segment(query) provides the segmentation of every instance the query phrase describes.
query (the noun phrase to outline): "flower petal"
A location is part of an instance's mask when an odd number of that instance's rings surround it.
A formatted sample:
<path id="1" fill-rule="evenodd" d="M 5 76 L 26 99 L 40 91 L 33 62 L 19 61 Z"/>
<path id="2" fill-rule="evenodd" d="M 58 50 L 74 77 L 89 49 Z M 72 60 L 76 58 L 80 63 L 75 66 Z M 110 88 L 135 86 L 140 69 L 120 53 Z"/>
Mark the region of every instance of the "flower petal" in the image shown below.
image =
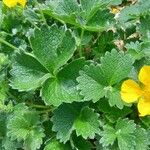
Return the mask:
<path id="1" fill-rule="evenodd" d="M 17 4 L 17 0 L 3 0 L 3 2 L 6 6 L 10 8 L 16 6 Z"/>
<path id="2" fill-rule="evenodd" d="M 150 66 L 143 66 L 141 69 L 138 77 L 141 82 L 145 85 L 149 85 L 150 83 Z"/>
<path id="3" fill-rule="evenodd" d="M 143 116 L 150 115 L 150 98 L 149 100 L 141 98 L 140 100 L 139 98 L 138 106 L 138 110 L 140 114 L 140 116 Z"/>
<path id="4" fill-rule="evenodd" d="M 134 81 L 129 79 L 129 80 L 124 81 L 121 88 L 121 96 L 124 102 L 125 101 L 127 103 L 131 103 L 136 101 L 142 94 L 142 91 L 138 84 Z"/>
<path id="5" fill-rule="evenodd" d="M 27 0 L 18 0 L 18 3 L 24 7 L 25 7 L 25 6 L 27 2 Z"/>

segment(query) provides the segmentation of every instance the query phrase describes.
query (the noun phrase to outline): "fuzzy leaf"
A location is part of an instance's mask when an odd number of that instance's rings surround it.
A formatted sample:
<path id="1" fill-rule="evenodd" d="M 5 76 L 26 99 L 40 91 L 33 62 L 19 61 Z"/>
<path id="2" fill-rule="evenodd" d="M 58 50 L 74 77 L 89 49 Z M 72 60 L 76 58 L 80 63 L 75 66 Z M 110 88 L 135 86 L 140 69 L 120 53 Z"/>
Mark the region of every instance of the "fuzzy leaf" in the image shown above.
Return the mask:
<path id="1" fill-rule="evenodd" d="M 125 54 L 121 52 L 117 52 L 116 50 L 112 50 L 111 52 L 106 52 L 105 56 L 101 59 L 101 65 L 94 65 L 86 66 L 83 71 L 80 72 L 80 76 L 77 78 L 78 84 L 79 82 L 78 89 L 81 90 L 80 94 L 84 96 L 84 100 L 87 101 L 91 100 L 94 102 L 98 101 L 101 98 L 105 96 L 110 98 L 110 102 L 111 106 L 117 105 L 118 108 L 123 108 L 122 102 L 121 102 L 119 96 L 120 98 L 119 92 L 116 92 L 116 90 L 108 91 L 110 92 L 108 96 L 107 94 L 108 90 L 113 86 L 118 83 L 123 79 L 127 77 L 130 72 L 132 68 L 133 61 L 130 55 Z M 117 100 L 116 102 L 116 98 L 117 96 Z"/>
<path id="2" fill-rule="evenodd" d="M 119 119 L 116 125 L 116 129 L 117 133 L 116 131 L 118 141 L 118 145 L 120 149 L 121 150 L 123 150 L 134 149 L 135 143 L 135 137 L 134 132 L 136 128 L 136 127 L 133 121 L 131 119 L 130 121 L 127 119 L 121 120 L 123 119 Z"/>
<path id="3" fill-rule="evenodd" d="M 74 122 L 79 115 L 80 111 L 82 107 L 82 104 L 78 103 L 74 103 L 70 104 L 64 104 L 59 106 L 54 112 L 54 114 L 52 118 L 53 126 L 52 130 L 56 132 L 57 132 L 57 139 L 60 139 L 60 142 L 62 142 L 66 143 L 69 139 L 71 134 L 74 129 L 73 127 L 74 123 Z"/>
<path id="4" fill-rule="evenodd" d="M 105 130 L 101 133 L 102 137 L 100 140 L 100 144 L 101 143 L 105 146 L 107 146 L 112 145 L 115 141 L 116 139 L 118 142 L 118 146 L 120 150 L 123 150 L 134 149 L 135 143 L 135 139 L 134 132 L 136 128 L 136 127 L 133 121 L 126 119 L 118 119 L 117 124 L 116 122 L 115 129 L 113 126 L 107 125 L 106 125 L 102 128 Z"/>
<path id="5" fill-rule="evenodd" d="M 63 144 L 56 140 L 56 139 L 52 139 L 49 141 L 48 142 L 45 147 L 44 150 L 69 150 L 72 148 L 67 144 Z"/>
<path id="6" fill-rule="evenodd" d="M 48 27 L 44 27 L 40 30 L 35 30 L 35 32 L 34 37 L 33 37 L 30 39 L 32 47 L 34 54 L 41 64 L 47 68 L 51 73 L 55 73 L 60 67 L 67 63 L 67 61 L 71 58 L 74 53 L 75 49 L 75 41 L 71 34 L 72 33 L 68 30 L 65 30 L 65 27 L 58 28 L 56 25 L 54 25 L 49 28 Z"/>
<path id="7" fill-rule="evenodd" d="M 86 66 L 84 69 L 84 71 L 80 71 L 80 76 L 77 78 L 78 84 L 79 82 L 78 89 L 81 90 L 80 94 L 84 96 L 84 101 L 88 101 L 92 100 L 94 102 L 98 101 L 101 98 L 105 95 L 105 93 L 103 89 L 104 88 L 103 84 L 106 82 L 102 82 L 105 80 L 102 80 L 103 75 L 102 74 L 100 66 L 99 66 L 89 65 L 91 66 Z"/>
<path id="8" fill-rule="evenodd" d="M 127 49 L 127 53 L 131 55 L 135 60 L 139 60 L 144 57 L 144 52 L 142 46 L 142 44 L 138 42 L 133 43 L 133 42 L 130 43 L 125 45 L 125 46 Z"/>
<path id="9" fill-rule="evenodd" d="M 11 73 L 12 77 L 10 81 L 11 83 L 9 84 L 13 87 L 11 88 L 18 89 L 20 91 L 27 91 L 36 89 L 36 88 L 41 86 L 41 84 L 51 75 L 49 75 L 47 70 L 33 57 L 30 55 L 22 53 L 23 54 L 17 54 L 15 58 L 15 62 L 16 61 L 13 65 L 12 69 L 10 73 Z"/>
<path id="10" fill-rule="evenodd" d="M 83 28 L 86 30 L 93 31 L 103 31 L 109 28 L 110 27 L 113 20 L 113 15 L 109 13 L 105 6 L 109 4 L 110 0 L 103 1 L 101 0 L 81 0 L 80 3 L 80 4 L 75 0 L 58 0 L 57 2 L 53 2 L 53 1 L 48 2 L 50 9 L 47 9 L 43 10 L 45 13 L 51 16 L 60 21 L 63 21 L 70 24 L 74 25 L 78 27 Z M 102 8 L 104 8 L 103 9 L 99 9 Z M 105 7 L 105 10 L 102 10 L 104 9 Z M 104 16 L 105 14 L 105 18 Z"/>
<path id="11" fill-rule="evenodd" d="M 99 131 L 99 126 L 98 115 L 93 112 L 93 110 L 87 107 L 82 107 L 85 105 L 83 104 L 77 103 L 74 103 L 70 104 L 64 104 L 58 107 L 54 112 L 54 116 L 52 117 L 53 127 L 53 131 L 57 132 L 57 138 L 61 140 L 60 141 L 65 143 L 69 140 L 73 130 L 76 130 L 77 135 L 82 135 L 84 139 L 88 138 L 86 137 L 93 138 L 96 132 L 97 134 Z"/>
<path id="12" fill-rule="evenodd" d="M 104 147 L 106 146 L 113 145 L 113 143 L 114 143 L 116 139 L 116 135 L 115 134 L 116 132 L 114 128 L 109 125 L 105 125 L 103 128 L 104 131 L 102 133 L 102 138 L 100 139 L 100 143 L 102 143 Z"/>
<path id="13" fill-rule="evenodd" d="M 147 131 L 139 126 L 138 125 L 135 131 L 136 139 L 136 143 L 135 150 L 148 150 L 148 143 L 149 145 L 148 140 L 148 135 Z"/>
<path id="14" fill-rule="evenodd" d="M 111 52 L 106 52 L 105 56 L 101 59 L 101 68 L 104 75 L 105 80 L 106 80 L 108 85 L 113 85 L 120 82 L 123 79 L 127 77 L 130 72 L 132 68 L 133 60 L 130 56 L 131 55 L 125 54 L 122 52 L 117 52 L 117 51 L 113 49 Z"/>
<path id="15" fill-rule="evenodd" d="M 113 88 L 112 87 L 111 91 L 108 91 L 106 96 L 108 99 L 109 103 L 111 107 L 116 106 L 120 109 L 123 109 L 124 105 L 122 100 L 121 97 L 119 89 Z"/>
<path id="16" fill-rule="evenodd" d="M 99 115 L 94 112 L 91 108 L 86 107 L 84 108 L 83 108 L 81 112 L 79 117 L 76 120 L 74 126 L 76 130 L 77 136 L 81 135 L 83 138 L 87 139 L 89 137 L 93 139 L 94 139 L 95 134 L 100 132 L 99 125 L 100 127 L 99 117 L 98 119 Z"/>
<path id="17" fill-rule="evenodd" d="M 52 78 L 46 81 L 43 86 L 42 91 L 42 96 L 45 102 L 50 105 L 54 105 L 57 106 L 63 103 L 63 102 L 68 103 L 70 103 L 74 101 L 80 101 L 82 100 L 80 95 L 79 94 L 78 90 L 77 92 L 76 83 L 77 85 L 76 78 L 77 78 L 79 74 L 79 69 L 80 71 L 83 67 L 85 62 L 84 59 L 77 59 L 69 64 L 65 67 L 58 73 L 56 78 Z"/>
<path id="18" fill-rule="evenodd" d="M 7 136 L 11 138 L 11 140 L 24 141 L 24 146 L 28 148 L 29 149 L 35 150 L 39 148 L 40 148 L 41 145 L 43 141 L 42 140 L 44 136 L 45 136 L 44 131 L 40 124 L 39 116 L 36 112 L 27 110 L 27 108 L 26 107 L 22 107 L 22 105 L 16 107 L 16 112 L 10 116 L 7 126 L 8 130 Z M 21 107 L 23 108 L 20 108 Z"/>

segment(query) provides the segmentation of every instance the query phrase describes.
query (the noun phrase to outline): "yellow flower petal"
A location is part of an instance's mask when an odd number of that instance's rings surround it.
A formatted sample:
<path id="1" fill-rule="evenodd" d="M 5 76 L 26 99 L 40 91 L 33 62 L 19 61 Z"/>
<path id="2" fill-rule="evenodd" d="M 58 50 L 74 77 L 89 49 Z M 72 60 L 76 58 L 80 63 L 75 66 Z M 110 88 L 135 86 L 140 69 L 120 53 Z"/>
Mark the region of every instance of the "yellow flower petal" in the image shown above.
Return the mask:
<path id="1" fill-rule="evenodd" d="M 16 6 L 17 4 L 17 0 L 3 0 L 3 2 L 6 6 L 10 8 Z"/>
<path id="2" fill-rule="evenodd" d="M 27 0 L 3 0 L 3 2 L 6 6 L 10 8 L 13 7 L 14 7 L 18 4 L 19 4 L 24 7 L 25 7 Z"/>
<path id="3" fill-rule="evenodd" d="M 114 7 L 112 7 L 111 11 L 114 15 L 115 14 L 119 13 L 120 10 L 118 8 Z"/>
<path id="4" fill-rule="evenodd" d="M 150 66 L 143 66 L 140 71 L 139 76 L 138 76 L 140 81 L 145 85 L 150 85 Z"/>
<path id="5" fill-rule="evenodd" d="M 134 81 L 129 79 L 129 80 L 124 81 L 121 88 L 121 97 L 123 100 L 124 101 L 127 103 L 131 103 L 136 101 L 142 94 L 142 91 L 138 84 Z"/>
<path id="6" fill-rule="evenodd" d="M 24 7 L 25 7 L 25 6 L 27 2 L 27 0 L 18 0 L 18 3 Z"/>
<path id="7" fill-rule="evenodd" d="M 140 114 L 140 116 L 143 116 L 150 115 L 150 99 L 148 100 L 141 98 L 140 100 L 139 98 L 138 106 L 138 110 Z"/>

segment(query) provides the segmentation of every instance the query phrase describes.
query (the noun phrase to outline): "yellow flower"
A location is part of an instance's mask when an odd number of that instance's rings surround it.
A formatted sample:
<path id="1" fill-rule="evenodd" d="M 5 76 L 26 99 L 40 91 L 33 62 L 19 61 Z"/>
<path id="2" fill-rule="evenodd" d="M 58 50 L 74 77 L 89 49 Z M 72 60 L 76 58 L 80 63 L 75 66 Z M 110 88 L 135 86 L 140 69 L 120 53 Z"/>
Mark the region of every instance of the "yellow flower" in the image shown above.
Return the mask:
<path id="1" fill-rule="evenodd" d="M 140 114 L 140 116 L 143 116 L 150 115 L 150 66 L 143 66 L 140 71 L 138 76 L 139 80 L 142 83 L 138 84 L 134 81 L 130 79 L 123 82 L 121 89 L 121 96 L 124 102 L 125 101 L 127 103 L 132 103 L 136 101 L 138 102 L 138 110 Z"/>
<path id="2" fill-rule="evenodd" d="M 116 14 L 120 12 L 120 9 L 117 7 L 111 7 L 111 12 L 114 14 Z"/>
<path id="3" fill-rule="evenodd" d="M 3 0 L 3 3 L 10 8 L 13 7 L 14 7 L 18 4 L 22 5 L 21 6 L 25 7 L 27 0 Z"/>

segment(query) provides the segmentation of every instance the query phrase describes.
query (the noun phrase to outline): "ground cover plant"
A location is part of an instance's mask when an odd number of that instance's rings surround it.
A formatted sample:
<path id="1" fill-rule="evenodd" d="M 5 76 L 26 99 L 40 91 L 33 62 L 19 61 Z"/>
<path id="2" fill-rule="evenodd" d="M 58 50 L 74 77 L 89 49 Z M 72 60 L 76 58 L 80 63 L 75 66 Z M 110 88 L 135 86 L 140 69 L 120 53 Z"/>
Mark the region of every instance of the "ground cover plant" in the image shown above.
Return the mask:
<path id="1" fill-rule="evenodd" d="M 0 3 L 0 150 L 104 150 L 150 150 L 150 44 L 150 0 L 37 0 L 1 0 Z"/>

